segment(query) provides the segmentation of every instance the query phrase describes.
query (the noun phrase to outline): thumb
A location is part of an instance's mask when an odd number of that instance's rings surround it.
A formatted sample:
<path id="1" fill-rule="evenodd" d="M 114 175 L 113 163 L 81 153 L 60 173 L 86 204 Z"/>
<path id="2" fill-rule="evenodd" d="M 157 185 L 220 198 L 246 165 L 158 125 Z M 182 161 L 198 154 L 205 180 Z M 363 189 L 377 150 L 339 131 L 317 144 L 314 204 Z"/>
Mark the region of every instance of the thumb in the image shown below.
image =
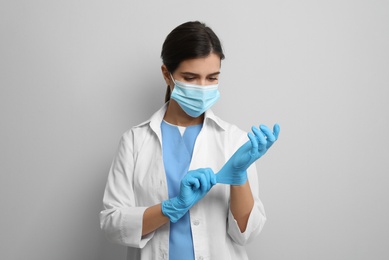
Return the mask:
<path id="1" fill-rule="evenodd" d="M 184 185 L 192 188 L 196 190 L 200 187 L 200 181 L 196 178 L 192 176 L 187 176 L 189 177 L 185 179 L 184 184 Z"/>

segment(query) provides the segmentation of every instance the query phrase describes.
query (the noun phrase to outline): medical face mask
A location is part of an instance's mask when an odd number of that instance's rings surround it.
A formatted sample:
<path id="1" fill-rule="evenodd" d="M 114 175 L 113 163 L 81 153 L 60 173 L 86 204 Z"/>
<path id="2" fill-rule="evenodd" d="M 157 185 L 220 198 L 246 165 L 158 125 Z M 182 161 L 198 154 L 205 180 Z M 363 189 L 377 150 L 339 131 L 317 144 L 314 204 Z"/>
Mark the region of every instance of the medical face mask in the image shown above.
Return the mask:
<path id="1" fill-rule="evenodd" d="M 220 93 L 218 89 L 218 84 L 204 86 L 189 84 L 183 82 L 177 81 L 171 76 L 173 81 L 175 85 L 173 90 L 171 94 L 171 99 L 174 99 L 187 114 L 192 117 L 198 117 L 211 107 L 220 97 Z"/>

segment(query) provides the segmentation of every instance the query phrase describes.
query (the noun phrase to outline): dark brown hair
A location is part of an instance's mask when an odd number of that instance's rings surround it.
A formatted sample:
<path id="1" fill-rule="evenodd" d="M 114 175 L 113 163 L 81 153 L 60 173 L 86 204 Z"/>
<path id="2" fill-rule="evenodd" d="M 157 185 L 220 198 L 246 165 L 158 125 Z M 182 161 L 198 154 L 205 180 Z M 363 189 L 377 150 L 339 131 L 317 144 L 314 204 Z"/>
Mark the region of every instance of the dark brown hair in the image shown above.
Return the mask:
<path id="1" fill-rule="evenodd" d="M 168 34 L 162 46 L 161 56 L 163 63 L 172 75 L 182 61 L 189 59 L 205 57 L 212 53 L 217 54 L 221 60 L 225 58 L 220 41 L 216 34 L 212 30 L 211 28 L 198 21 L 187 22 L 180 25 Z M 165 97 L 165 103 L 170 99 L 170 88 L 168 85 Z"/>

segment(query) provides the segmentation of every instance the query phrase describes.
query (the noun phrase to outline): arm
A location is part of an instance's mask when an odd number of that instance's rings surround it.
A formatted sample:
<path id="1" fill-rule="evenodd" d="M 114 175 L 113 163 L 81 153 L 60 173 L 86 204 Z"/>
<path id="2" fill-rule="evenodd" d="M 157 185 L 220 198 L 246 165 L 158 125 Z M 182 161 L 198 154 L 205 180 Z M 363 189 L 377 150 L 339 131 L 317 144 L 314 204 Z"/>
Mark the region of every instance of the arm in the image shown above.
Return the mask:
<path id="1" fill-rule="evenodd" d="M 231 233 L 242 245 L 248 240 L 243 238 L 237 233 L 243 233 L 249 228 L 248 234 L 255 230 L 259 232 L 266 218 L 264 214 L 263 207 L 257 196 L 254 199 L 253 192 L 257 194 L 256 183 L 257 179 L 254 162 L 266 153 L 273 143 L 277 140 L 279 133 L 279 126 L 275 125 L 272 131 L 265 126 L 261 125 L 259 129 L 255 127 L 252 128 L 254 135 L 251 133 L 247 134 L 250 140 L 241 146 L 226 163 L 218 173 L 217 178 L 218 183 L 230 184 L 230 211 L 232 215 L 229 219 L 231 223 L 236 221 L 237 228 L 233 227 Z M 254 190 L 251 189 L 247 174 L 250 166 L 254 167 L 249 171 L 253 171 L 249 179 L 254 182 Z M 248 225 L 247 223 L 260 220 L 261 226 L 257 225 L 257 228 L 253 228 L 253 224 Z"/>
<path id="2" fill-rule="evenodd" d="M 118 148 L 117 153 L 112 163 L 109 173 L 105 189 L 103 200 L 103 209 L 100 213 L 100 226 L 108 240 L 114 243 L 136 248 L 143 248 L 153 236 L 149 231 L 147 237 L 143 231 L 143 220 L 145 212 L 149 210 L 146 206 L 138 206 L 136 202 L 134 187 L 133 183 L 135 166 L 133 157 L 134 151 L 134 135 L 131 130 L 123 135 Z M 146 216 L 150 215 L 147 212 Z"/>
<path id="3" fill-rule="evenodd" d="M 169 222 L 169 218 L 162 213 L 162 211 L 161 204 L 157 204 L 146 209 L 143 216 L 142 231 L 142 236 L 144 236 L 154 231 L 160 227 L 168 222 Z"/>
<path id="4" fill-rule="evenodd" d="M 200 169 L 193 171 L 185 178 L 185 182 L 181 182 L 180 196 L 163 202 L 150 207 L 141 206 L 137 206 L 135 196 L 133 183 L 134 167 L 133 152 L 134 154 L 133 131 L 123 134 L 118 150 L 117 154 L 111 166 L 104 194 L 103 202 L 104 208 L 100 213 L 100 226 L 109 240 L 122 245 L 138 248 L 143 248 L 153 236 L 153 231 L 159 228 L 170 220 L 175 221 L 187 212 L 187 210 L 203 197 L 216 182 L 215 174 L 209 169 Z"/>
<path id="5" fill-rule="evenodd" d="M 259 197 L 259 186 L 257 172 L 255 163 L 249 167 L 247 171 L 248 183 L 250 189 L 252 194 L 253 200 L 253 205 L 246 220 L 246 228 L 242 232 L 239 216 L 236 212 L 234 213 L 231 211 L 234 209 L 233 202 L 233 196 L 230 192 L 230 207 L 228 215 L 228 220 L 227 231 L 230 236 L 234 242 L 240 245 L 245 245 L 254 239 L 260 233 L 263 228 L 266 221 L 266 214 L 262 203 Z M 242 201 L 240 197 L 236 197 L 238 203 Z M 234 185 L 230 185 L 230 189 L 232 189 Z M 235 204 L 241 206 L 243 205 Z"/>
<path id="6" fill-rule="evenodd" d="M 254 204 L 254 201 L 249 183 L 249 180 L 244 184 L 239 186 L 233 185 L 230 186 L 230 209 L 234 217 L 238 224 L 240 231 L 243 233 L 246 229 L 249 217 Z"/>

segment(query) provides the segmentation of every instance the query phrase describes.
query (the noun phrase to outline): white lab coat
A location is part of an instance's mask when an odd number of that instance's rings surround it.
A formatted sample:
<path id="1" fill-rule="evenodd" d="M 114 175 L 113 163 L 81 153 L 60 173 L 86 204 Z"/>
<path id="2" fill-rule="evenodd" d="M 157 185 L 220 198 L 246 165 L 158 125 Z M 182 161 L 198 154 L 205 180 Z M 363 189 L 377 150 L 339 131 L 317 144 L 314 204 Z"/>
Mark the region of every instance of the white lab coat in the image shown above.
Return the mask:
<path id="1" fill-rule="evenodd" d="M 127 246 L 127 260 L 133 260 L 168 259 L 169 241 L 169 222 L 148 235 L 142 237 L 142 217 L 146 208 L 159 203 L 168 198 L 167 184 L 162 155 L 162 142 L 160 126 L 168 104 L 166 104 L 148 120 L 132 128 L 123 134 L 117 153 L 110 170 L 103 199 L 104 209 L 100 214 L 100 225 L 106 235 L 112 242 Z M 259 234 L 266 220 L 264 209 L 258 195 L 258 178 L 254 163 L 248 170 L 248 177 L 254 199 L 254 203 L 245 232 L 242 234 L 229 208 L 229 185 L 219 184 L 215 185 L 206 196 L 190 209 L 190 215 L 195 255 L 196 259 L 244 260 L 248 259 L 243 246 Z M 210 109 L 205 114 L 203 127 L 196 141 L 189 170 L 210 167 L 216 173 L 239 147 L 248 140 L 246 133 L 235 126 L 224 121 L 214 115 Z"/>

